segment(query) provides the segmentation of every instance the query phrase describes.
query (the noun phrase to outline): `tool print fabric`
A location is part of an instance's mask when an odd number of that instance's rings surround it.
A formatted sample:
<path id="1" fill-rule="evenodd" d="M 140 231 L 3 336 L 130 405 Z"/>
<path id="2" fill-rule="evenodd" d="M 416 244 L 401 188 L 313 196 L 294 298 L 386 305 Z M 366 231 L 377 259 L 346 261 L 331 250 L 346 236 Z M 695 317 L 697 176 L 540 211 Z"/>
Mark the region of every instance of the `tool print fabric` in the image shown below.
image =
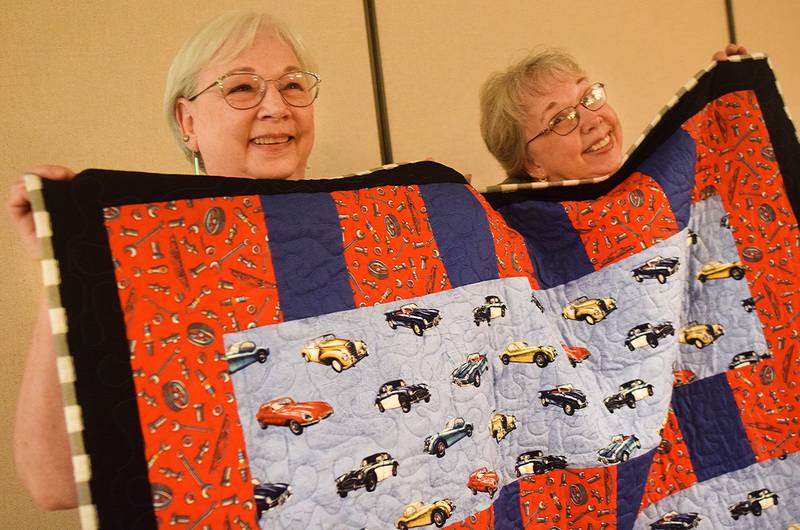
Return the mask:
<path id="1" fill-rule="evenodd" d="M 700 75 L 648 132 L 619 172 L 606 181 L 575 187 L 498 189 L 481 196 L 456 172 L 433 161 L 399 165 L 343 179 L 278 182 L 88 170 L 71 182 L 44 182 L 34 198 L 42 236 L 52 243 L 43 265 L 58 350 L 84 528 L 623 528 L 784 528 L 799 521 L 798 397 L 800 232 L 797 224 L 800 147 L 765 59 L 719 64 Z"/>

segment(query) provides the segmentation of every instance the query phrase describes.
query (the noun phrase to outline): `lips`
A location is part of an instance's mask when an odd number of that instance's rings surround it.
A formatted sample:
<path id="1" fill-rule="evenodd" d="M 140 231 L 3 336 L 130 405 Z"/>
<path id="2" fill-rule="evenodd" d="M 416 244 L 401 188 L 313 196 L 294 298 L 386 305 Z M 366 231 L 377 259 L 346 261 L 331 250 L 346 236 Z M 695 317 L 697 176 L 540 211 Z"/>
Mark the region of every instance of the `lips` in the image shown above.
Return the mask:
<path id="1" fill-rule="evenodd" d="M 583 153 L 593 153 L 601 150 L 611 144 L 611 134 L 609 133 L 588 147 Z"/>
<path id="2" fill-rule="evenodd" d="M 291 136 L 261 136 L 261 137 L 252 138 L 251 142 L 257 145 L 268 145 L 283 144 L 287 143 L 295 137 Z"/>

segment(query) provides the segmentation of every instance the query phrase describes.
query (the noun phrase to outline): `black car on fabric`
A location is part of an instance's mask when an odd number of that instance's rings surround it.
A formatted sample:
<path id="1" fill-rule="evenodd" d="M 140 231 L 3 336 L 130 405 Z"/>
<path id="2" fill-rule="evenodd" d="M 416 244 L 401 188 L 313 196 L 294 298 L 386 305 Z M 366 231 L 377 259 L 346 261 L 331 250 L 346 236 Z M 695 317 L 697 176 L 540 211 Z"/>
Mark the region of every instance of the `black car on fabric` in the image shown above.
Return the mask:
<path id="1" fill-rule="evenodd" d="M 254 481 L 254 496 L 257 512 L 257 516 L 260 518 L 264 512 L 272 509 L 283 504 L 291 495 L 291 491 L 288 484 L 284 483 L 268 483 L 264 482 L 260 483 Z"/>
<path id="2" fill-rule="evenodd" d="M 664 284 L 669 276 L 675 273 L 679 267 L 679 258 L 676 257 L 664 258 L 657 256 L 636 268 L 631 271 L 634 279 L 638 282 L 642 282 L 646 279 L 651 278 L 657 279 L 659 283 Z"/>
<path id="3" fill-rule="evenodd" d="M 651 530 L 674 530 L 695 529 L 699 524 L 701 520 L 697 512 L 681 513 L 671 511 L 666 513 L 658 520 L 650 524 Z"/>
<path id="4" fill-rule="evenodd" d="M 630 408 L 635 408 L 637 401 L 653 395 L 654 392 L 652 384 L 647 383 L 640 379 L 635 379 L 620 385 L 617 393 L 604 399 L 604 404 L 609 411 L 613 413 L 615 409 L 622 408 L 625 404 Z"/>
<path id="5" fill-rule="evenodd" d="M 348 492 L 354 491 L 361 488 L 365 488 L 368 493 L 374 491 L 378 483 L 390 477 L 397 475 L 398 463 L 389 453 L 381 452 L 365 457 L 362 461 L 359 469 L 353 470 L 336 478 L 336 484 L 337 492 L 342 499 L 347 496 Z"/>
<path id="6" fill-rule="evenodd" d="M 544 390 L 539 392 L 539 398 L 545 407 L 551 404 L 561 407 L 567 415 L 573 415 L 576 409 L 585 408 L 588 404 L 586 396 L 582 391 L 576 389 L 570 384 L 560 385 L 554 389 Z"/>
<path id="7" fill-rule="evenodd" d="M 400 408 L 406 413 L 410 412 L 412 404 L 420 401 L 429 402 L 431 395 L 427 385 L 423 383 L 407 385 L 405 381 L 401 379 L 387 381 L 380 388 L 375 400 L 375 405 L 381 413 L 388 409 Z"/>
<path id="8" fill-rule="evenodd" d="M 465 362 L 454 370 L 451 374 L 451 379 L 453 383 L 459 386 L 472 385 L 479 387 L 481 383 L 481 374 L 486 372 L 490 366 L 485 354 L 474 353 L 467 356 Z"/>
<path id="9" fill-rule="evenodd" d="M 741 300 L 741 304 L 745 311 L 749 313 L 753 312 L 756 308 L 755 305 L 755 301 L 753 297 L 751 297 Z"/>
<path id="10" fill-rule="evenodd" d="M 648 345 L 652 348 L 657 348 L 660 339 L 670 335 L 674 335 L 675 329 L 670 320 L 666 322 L 654 325 L 649 323 L 640 324 L 629 330 L 624 344 L 632 351 L 636 348 Z"/>
<path id="11" fill-rule="evenodd" d="M 485 322 L 490 326 L 492 320 L 504 317 L 506 313 L 507 307 L 498 296 L 492 295 L 485 297 L 484 304 L 473 309 L 473 318 L 476 326 L 479 326 L 481 322 Z"/>
<path id="12" fill-rule="evenodd" d="M 735 369 L 755 364 L 764 359 L 769 359 L 773 357 L 772 353 L 768 351 L 761 353 L 753 351 L 746 351 L 737 354 L 734 356 L 729 364 L 729 369 Z"/>
<path id="13" fill-rule="evenodd" d="M 533 450 L 521 454 L 516 458 L 515 473 L 518 478 L 524 474 L 543 474 L 551 470 L 558 469 L 564 469 L 568 466 L 566 458 L 562 456 L 546 455 L 540 450 Z"/>
<path id="14" fill-rule="evenodd" d="M 741 515 L 746 515 L 751 513 L 756 516 L 760 516 L 763 510 L 770 507 L 778 505 L 779 497 L 777 494 L 766 488 L 749 492 L 746 500 L 730 505 L 729 509 L 732 519 L 737 520 Z"/>
<path id="15" fill-rule="evenodd" d="M 427 309 L 419 308 L 415 303 L 409 303 L 396 310 L 385 313 L 386 320 L 390 328 L 395 329 L 399 326 L 411 328 L 416 335 L 422 336 L 425 330 L 438 325 L 441 319 L 440 311 L 436 309 Z"/>
<path id="16" fill-rule="evenodd" d="M 635 450 L 641 448 L 641 443 L 636 435 L 630 435 L 618 434 L 611 437 L 610 443 L 605 448 L 598 450 L 598 461 L 603 464 L 607 465 L 612 464 L 616 464 L 628 461 Z"/>

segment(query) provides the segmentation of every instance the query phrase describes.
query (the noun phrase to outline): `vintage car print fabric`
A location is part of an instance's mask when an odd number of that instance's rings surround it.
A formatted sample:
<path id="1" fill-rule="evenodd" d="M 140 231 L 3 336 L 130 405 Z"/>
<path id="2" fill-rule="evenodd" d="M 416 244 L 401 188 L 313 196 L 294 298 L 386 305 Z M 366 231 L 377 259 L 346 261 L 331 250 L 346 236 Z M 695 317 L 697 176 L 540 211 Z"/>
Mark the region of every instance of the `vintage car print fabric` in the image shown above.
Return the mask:
<path id="1" fill-rule="evenodd" d="M 288 484 L 284 483 L 266 483 L 255 481 L 253 497 L 255 501 L 258 519 L 260 519 L 263 513 L 281 505 L 291 496 L 291 490 Z"/>
<path id="2" fill-rule="evenodd" d="M 509 343 L 500 355 L 500 359 L 503 364 L 516 363 L 534 363 L 541 368 L 543 368 L 556 359 L 557 353 L 554 347 L 548 345 L 530 346 L 525 341 L 514 341 Z"/>
<path id="3" fill-rule="evenodd" d="M 365 488 L 368 493 L 374 491 L 378 483 L 392 476 L 397 476 L 399 463 L 387 453 L 383 452 L 368 456 L 363 459 L 359 468 L 344 474 L 336 478 L 336 489 L 340 497 L 346 497 L 349 492 L 354 491 L 361 488 Z"/>
<path id="4" fill-rule="evenodd" d="M 675 334 L 675 330 L 671 322 L 655 324 L 647 323 L 641 324 L 630 329 L 625 340 L 625 345 L 632 351 L 637 348 L 647 345 L 653 348 L 658 348 L 659 340 Z"/>
<path id="5" fill-rule="evenodd" d="M 606 316 L 617 308 L 616 302 L 612 297 L 598 299 L 582 296 L 573 300 L 563 308 L 562 315 L 565 319 L 578 320 L 584 321 L 588 324 L 593 325 L 606 317 Z"/>
<path id="6" fill-rule="evenodd" d="M 764 509 L 778 505 L 779 497 L 777 494 L 766 488 L 749 492 L 746 499 L 730 506 L 729 510 L 732 518 L 735 520 L 744 515 L 751 514 L 755 516 L 761 516 Z"/>
<path id="7" fill-rule="evenodd" d="M 565 457 L 561 456 L 545 455 L 540 449 L 523 453 L 517 457 L 515 468 L 515 473 L 517 477 L 527 474 L 543 474 L 550 470 L 559 469 L 563 469 L 567 467 L 567 461 Z"/>
<path id="8" fill-rule="evenodd" d="M 490 417 L 489 422 L 489 431 L 498 444 L 509 435 L 512 431 L 516 429 L 516 417 L 512 415 L 494 412 Z"/>
<path id="9" fill-rule="evenodd" d="M 682 513 L 672 511 L 665 514 L 658 520 L 650 524 L 650 530 L 656 530 L 689 529 L 697 528 L 702 519 L 696 512 Z"/>
<path id="10" fill-rule="evenodd" d="M 680 264 L 678 257 L 663 258 L 659 255 L 632 270 L 632 276 L 636 281 L 641 282 L 648 278 L 653 278 L 662 284 L 666 282 L 668 277 L 675 273 L 678 269 Z"/>
<path id="11" fill-rule="evenodd" d="M 281 397 L 265 403 L 257 410 L 256 419 L 261 429 L 267 429 L 269 425 L 286 426 L 294 435 L 301 435 L 305 427 L 313 425 L 333 414 L 333 409 L 327 402 L 297 402 L 289 397 Z"/>
<path id="12" fill-rule="evenodd" d="M 629 460 L 636 449 L 640 448 L 641 444 L 638 438 L 634 435 L 626 435 L 620 434 L 612 437 L 608 446 L 598 451 L 598 460 L 604 464 L 611 464 L 625 462 Z"/>
<path id="13" fill-rule="evenodd" d="M 434 162 L 403 164 L 340 179 L 282 182 L 89 170 L 68 182 L 29 181 L 37 218 L 51 221 L 44 235 L 47 281 L 83 520 L 89 528 L 349 528 L 438 527 L 510 530 L 544 527 L 643 530 L 696 512 L 700 528 L 786 528 L 800 520 L 800 432 L 798 426 L 800 271 L 798 236 L 800 148 L 764 59 L 745 59 L 716 66 L 688 85 L 614 176 L 576 186 L 507 185 L 481 194 L 450 168 Z M 496 301 L 505 306 L 505 315 L 475 324 L 475 309 Z M 496 487 L 482 491 L 472 475 L 481 468 L 497 473 Z M 673 257 L 678 265 L 662 281 L 644 271 Z M 700 281 L 705 264 L 741 264 L 741 279 L 733 267 Z M 482 363 L 479 386 L 454 371 Z M 258 348 L 268 349 L 267 361 L 259 363 Z"/>
<path id="14" fill-rule="evenodd" d="M 397 379 L 385 383 L 381 386 L 375 399 L 375 405 L 379 412 L 383 412 L 387 410 L 399 408 L 405 413 L 411 412 L 411 404 L 421 401 L 429 402 L 431 398 L 430 390 L 425 383 L 421 383 L 409 385 L 402 379 Z"/>
<path id="15" fill-rule="evenodd" d="M 326 334 L 314 339 L 304 347 L 301 353 L 303 359 L 307 362 L 314 362 L 331 366 L 335 372 L 339 372 L 353 366 L 359 361 L 369 354 L 366 345 L 363 341 L 337 338 L 332 334 Z"/>
<path id="16" fill-rule="evenodd" d="M 438 325 L 441 320 L 441 315 L 438 309 L 426 309 L 418 307 L 415 303 L 404 305 L 398 309 L 385 314 L 388 325 L 395 330 L 398 326 L 403 327 L 411 328 L 416 335 L 422 336 L 425 330 Z"/>
<path id="17" fill-rule="evenodd" d="M 745 276 L 745 269 L 740 261 L 728 263 L 722 263 L 718 261 L 712 261 L 703 265 L 697 275 L 697 279 L 702 282 L 710 280 L 729 278 L 740 280 Z"/>
<path id="18" fill-rule="evenodd" d="M 479 387 L 481 383 L 481 374 L 485 373 L 489 367 L 489 362 L 485 354 L 474 353 L 468 356 L 464 363 L 454 370 L 451 375 L 453 383 L 459 386 L 472 385 Z"/>
<path id="19" fill-rule="evenodd" d="M 228 348 L 225 355 L 225 359 L 228 363 L 228 369 L 231 374 L 247 367 L 254 363 L 266 363 L 270 349 L 256 345 L 253 341 L 242 341 L 233 344 Z"/>
<path id="20" fill-rule="evenodd" d="M 482 321 L 488 324 L 486 325 L 491 325 L 491 321 L 495 319 L 505 317 L 506 311 L 506 306 L 499 297 L 494 295 L 486 296 L 483 304 L 473 309 L 473 316 L 476 326 L 480 325 Z"/>
<path id="21" fill-rule="evenodd" d="M 499 479 L 499 475 L 496 471 L 487 469 L 486 467 L 481 467 L 470 474 L 467 484 L 467 486 L 474 495 L 476 495 L 480 492 L 488 493 L 490 498 L 493 498 L 498 489 Z"/>
<path id="22" fill-rule="evenodd" d="M 622 408 L 625 404 L 630 408 L 636 408 L 636 402 L 649 396 L 652 396 L 654 392 L 653 385 L 645 382 L 640 379 L 635 379 L 624 383 L 619 386 L 618 392 L 606 398 L 603 402 L 609 412 L 613 413 L 615 409 Z"/>
<path id="23" fill-rule="evenodd" d="M 471 437 L 473 433 L 473 425 L 465 421 L 464 418 L 458 417 L 448 421 L 443 430 L 435 434 L 430 435 L 424 439 L 424 452 L 435 455 L 440 458 L 445 456 L 447 449 L 459 441 L 466 437 Z"/>
<path id="24" fill-rule="evenodd" d="M 442 528 L 452 513 L 455 507 L 454 503 L 449 499 L 442 499 L 429 504 L 418 502 L 409 504 L 404 510 L 402 516 L 395 522 L 395 527 L 402 530 L 432 525 Z"/>

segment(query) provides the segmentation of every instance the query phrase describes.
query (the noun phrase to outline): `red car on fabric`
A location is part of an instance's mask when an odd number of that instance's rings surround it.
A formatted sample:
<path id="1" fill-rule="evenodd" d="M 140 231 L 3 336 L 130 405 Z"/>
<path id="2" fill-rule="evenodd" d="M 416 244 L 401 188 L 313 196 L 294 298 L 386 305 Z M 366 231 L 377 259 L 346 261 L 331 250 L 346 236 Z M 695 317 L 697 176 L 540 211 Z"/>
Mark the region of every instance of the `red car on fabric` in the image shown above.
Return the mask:
<path id="1" fill-rule="evenodd" d="M 566 353 L 570 363 L 574 367 L 576 367 L 578 363 L 582 363 L 585 360 L 590 357 L 590 353 L 588 349 L 578 346 L 567 346 L 564 342 L 560 342 L 562 347 Z"/>
<path id="2" fill-rule="evenodd" d="M 478 492 L 487 492 L 492 499 L 498 488 L 499 477 L 497 472 L 489 469 L 485 467 L 481 467 L 471 473 L 468 480 L 467 487 L 472 491 L 473 495 L 477 495 Z"/>
<path id="3" fill-rule="evenodd" d="M 262 404 L 256 415 L 256 419 L 262 429 L 266 429 L 269 425 L 280 426 L 287 426 L 293 434 L 300 435 L 305 427 L 315 424 L 333 414 L 333 407 L 325 402 L 297 402 L 289 397 L 281 397 Z"/>

